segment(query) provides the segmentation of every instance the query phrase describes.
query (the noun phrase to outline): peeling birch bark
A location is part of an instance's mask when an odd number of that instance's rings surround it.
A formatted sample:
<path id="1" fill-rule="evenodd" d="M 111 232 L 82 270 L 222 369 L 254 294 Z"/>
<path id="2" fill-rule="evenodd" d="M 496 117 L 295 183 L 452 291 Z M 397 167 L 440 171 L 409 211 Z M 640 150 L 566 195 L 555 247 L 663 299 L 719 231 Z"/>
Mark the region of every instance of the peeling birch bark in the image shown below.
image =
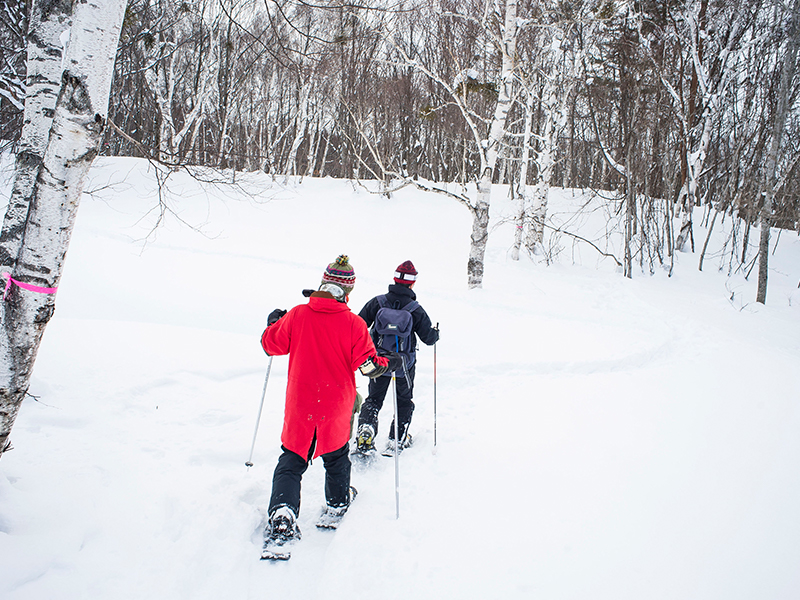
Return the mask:
<path id="1" fill-rule="evenodd" d="M 13 271 L 18 255 L 31 198 L 46 149 L 56 103 L 61 85 L 63 36 L 68 29 L 72 15 L 72 2 L 52 3 L 37 1 L 32 7 L 27 45 L 27 66 L 26 89 L 23 125 L 16 158 L 14 182 L 0 237 L 0 264 L 5 272 Z"/>
<path id="2" fill-rule="evenodd" d="M 469 289 L 482 287 L 485 251 L 488 238 L 489 211 L 491 196 L 493 175 L 499 153 L 500 144 L 505 132 L 507 117 L 513 101 L 512 93 L 516 55 L 516 45 L 518 33 L 517 12 L 517 0 L 507 0 L 505 10 L 505 17 L 503 30 L 501 84 L 497 102 L 487 138 L 481 145 L 481 174 L 478 182 L 476 203 L 471 208 L 473 219 L 470 250 L 467 268 Z"/>
<path id="3" fill-rule="evenodd" d="M 20 281 L 49 288 L 58 286 L 86 176 L 99 147 L 105 122 L 115 54 L 125 7 L 125 0 L 109 0 L 101 6 L 91 3 L 76 3 L 72 31 L 48 143 L 39 174 L 32 190 L 30 206 L 23 224 L 22 239 L 17 260 L 11 276 Z M 55 310 L 55 296 L 21 289 L 11 286 L 7 299 L 0 304 L 0 455 L 10 447 L 8 440 L 21 403 L 27 392 L 34 363 L 45 328 Z"/>

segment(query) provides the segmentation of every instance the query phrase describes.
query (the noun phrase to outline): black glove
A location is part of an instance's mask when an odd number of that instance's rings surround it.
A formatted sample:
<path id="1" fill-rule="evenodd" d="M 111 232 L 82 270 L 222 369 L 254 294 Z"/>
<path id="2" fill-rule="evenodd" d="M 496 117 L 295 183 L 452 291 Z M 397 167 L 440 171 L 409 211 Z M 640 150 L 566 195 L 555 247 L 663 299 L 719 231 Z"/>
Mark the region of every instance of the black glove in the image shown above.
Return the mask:
<path id="1" fill-rule="evenodd" d="M 359 368 L 362 374 L 372 379 L 379 377 L 387 371 L 387 367 L 376 364 L 373 360 L 374 356 L 366 360 Z"/>
<path id="2" fill-rule="evenodd" d="M 377 350 L 379 356 L 388 358 L 389 362 L 386 370 L 390 372 L 398 371 L 403 368 L 403 361 L 401 356 L 395 352 L 381 348 Z"/>
<path id="3" fill-rule="evenodd" d="M 287 314 L 287 310 L 275 309 L 269 315 L 267 320 L 268 326 L 273 324 L 279 320 L 285 315 Z"/>

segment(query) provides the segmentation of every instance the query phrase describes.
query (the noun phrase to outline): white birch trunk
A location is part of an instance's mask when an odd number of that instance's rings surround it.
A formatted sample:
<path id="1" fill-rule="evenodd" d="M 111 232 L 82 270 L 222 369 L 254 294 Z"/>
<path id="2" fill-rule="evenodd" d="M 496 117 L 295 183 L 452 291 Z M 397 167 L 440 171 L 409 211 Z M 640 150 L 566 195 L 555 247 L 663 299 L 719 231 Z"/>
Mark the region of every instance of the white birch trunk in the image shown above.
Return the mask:
<path id="1" fill-rule="evenodd" d="M 288 174 L 293 176 L 298 174 L 297 163 L 297 154 L 300 146 L 305 139 L 309 120 L 308 104 L 311 87 L 311 83 L 309 79 L 302 87 L 299 96 L 299 100 L 295 122 L 295 135 L 289 153 L 289 165 Z"/>
<path id="2" fill-rule="evenodd" d="M 319 172 L 319 177 L 322 178 L 325 176 L 325 168 L 327 160 L 327 157 L 330 146 L 330 134 L 327 134 L 325 138 L 325 149 L 322 156 L 321 161 Z"/>
<path id="3" fill-rule="evenodd" d="M 155 99 L 160 114 L 158 160 L 166 160 L 173 152 L 172 140 L 175 132 L 171 109 L 174 90 L 173 54 L 174 46 L 172 42 L 162 39 L 157 39 L 149 49 L 142 43 L 142 50 L 147 59 L 149 65 L 144 72 L 144 78 Z M 169 15 L 168 20 L 173 20 Z M 160 33 L 159 36 L 165 35 Z"/>
<path id="4" fill-rule="evenodd" d="M 125 0 L 108 0 L 101 5 L 90 3 L 76 3 L 72 31 L 51 131 L 41 170 L 35 184 L 30 208 L 24 226 L 23 241 L 15 268 L 10 275 L 18 281 L 49 288 L 57 288 L 59 281 L 86 175 L 98 151 L 106 116 L 116 48 L 126 4 Z M 7 300 L 0 304 L 0 456 L 9 446 L 8 439 L 20 405 L 28 390 L 32 369 L 45 328 L 54 311 L 55 295 L 30 291 L 11 286 Z"/>
<path id="5" fill-rule="evenodd" d="M 572 85 L 569 74 L 564 72 L 566 50 L 558 32 L 556 31 L 545 54 L 542 69 L 544 79 L 541 100 L 541 106 L 544 121 L 539 139 L 539 150 L 535 154 L 535 161 L 537 168 L 537 176 L 531 193 L 525 194 L 526 203 L 523 208 L 522 229 L 519 233 L 526 251 L 531 255 L 542 253 L 542 249 L 550 188 L 552 184 L 559 133 L 565 127 L 567 116 L 567 104 L 571 93 Z M 528 92 L 531 104 L 526 110 L 532 113 L 534 94 L 532 82 L 527 82 Z"/>
<path id="6" fill-rule="evenodd" d="M 556 61 L 550 77 L 546 80 L 543 93 L 544 122 L 541 140 L 541 148 L 537 155 L 537 176 L 533 191 L 531 202 L 530 225 L 527 229 L 525 239 L 525 245 L 528 252 L 532 254 L 541 252 L 544 235 L 544 226 L 546 218 L 548 201 L 555 163 L 556 148 L 558 140 L 558 133 L 563 126 L 565 121 L 564 98 L 568 97 L 568 92 L 557 86 L 556 76 L 555 72 L 561 61 Z"/>
<path id="7" fill-rule="evenodd" d="M 214 76 L 213 72 L 217 65 L 213 59 L 213 53 L 210 49 L 216 47 L 218 32 L 216 28 L 212 28 L 208 55 L 199 59 L 203 61 L 197 87 L 195 91 L 192 110 L 185 118 L 183 127 L 175 133 L 174 129 L 170 131 L 171 139 L 169 145 L 175 152 L 179 151 L 184 139 L 189 136 L 187 147 L 191 147 L 196 131 L 202 120 L 207 104 L 210 100 L 213 90 L 212 80 Z M 174 127 L 174 122 L 170 118 L 171 126 Z M 170 107 L 172 102 L 170 99 Z"/>
<path id="8" fill-rule="evenodd" d="M 683 106 L 684 102 L 674 88 L 662 79 L 673 99 L 679 118 L 686 133 L 686 149 L 687 177 L 679 196 L 683 206 L 681 228 L 675 242 L 676 250 L 684 251 L 686 242 L 691 240 L 693 245 L 692 216 L 697 197 L 700 175 L 703 171 L 710 141 L 713 126 L 720 112 L 720 100 L 735 71 L 735 59 L 736 53 L 734 49 L 741 26 L 738 12 L 732 16 L 732 24 L 727 43 L 712 60 L 718 64 L 714 81 L 710 80 L 710 66 L 702 61 L 700 46 L 709 35 L 707 25 L 702 25 L 698 28 L 699 19 L 690 10 L 686 20 L 690 30 L 690 45 L 691 57 L 698 80 L 698 91 L 702 101 L 703 111 L 692 128 Z M 694 146 L 690 148 L 692 131 L 701 131 Z"/>
<path id="9" fill-rule="evenodd" d="M 491 196 L 493 174 L 499 153 L 500 144 L 504 135 L 508 113 L 512 104 L 512 98 L 518 27 L 517 18 L 517 0 L 507 0 L 505 10 L 505 19 L 503 28 L 501 84 L 497 102 L 487 138 L 481 145 L 481 172 L 477 187 L 477 196 L 475 205 L 471 207 L 473 222 L 470 250 L 467 269 L 468 275 L 468 288 L 482 288 L 485 252 L 488 238 L 489 211 Z"/>
<path id="10" fill-rule="evenodd" d="M 519 211 L 516 224 L 514 244 L 511 255 L 512 260 L 518 261 L 525 227 L 530 225 L 526 224 L 528 211 L 529 195 L 527 181 L 531 157 L 531 134 L 534 111 L 535 95 L 528 89 L 525 110 L 525 122 L 523 135 L 522 154 L 517 192 L 519 204 Z"/>
<path id="11" fill-rule="evenodd" d="M 311 135 L 311 139 L 309 140 L 307 158 L 307 163 L 305 171 L 305 175 L 309 177 L 313 176 L 314 160 L 319 147 L 320 139 L 320 130 L 319 123 L 317 123 L 316 130 Z"/>
<path id="12" fill-rule="evenodd" d="M 46 2 L 38 1 L 33 4 L 28 35 L 26 89 L 23 125 L 16 158 L 14 182 L 0 237 L 0 264 L 6 272 L 12 271 L 16 263 L 30 201 L 46 149 L 53 118 L 53 114 L 61 84 L 61 75 L 63 67 L 62 44 L 72 16 L 72 6 L 67 3 L 58 3 L 48 7 Z"/>
<path id="13" fill-rule="evenodd" d="M 186 117 L 184 124 L 181 130 L 174 135 L 171 141 L 170 146 L 177 152 L 185 138 L 189 135 L 189 141 L 188 145 L 190 148 L 197 128 L 201 120 L 200 118 L 204 112 L 205 105 L 210 96 L 210 91 L 206 88 L 201 91 L 196 100 L 196 103 L 191 111 Z"/>
<path id="14" fill-rule="evenodd" d="M 219 29 L 215 26 L 210 27 L 209 53 L 194 57 L 194 61 L 200 61 L 200 72 L 197 86 L 192 92 L 192 109 L 184 118 L 182 128 L 178 130 L 173 115 L 176 79 L 175 75 L 176 67 L 181 68 L 180 52 L 181 25 L 171 0 L 160 3 L 159 10 L 163 11 L 161 25 L 170 24 L 149 49 L 144 42 L 140 42 L 141 50 L 148 65 L 144 72 L 144 78 L 148 88 L 153 95 L 161 117 L 159 128 L 159 145 L 156 158 L 162 161 L 175 161 L 183 142 L 188 139 L 187 147 L 191 148 L 197 128 L 212 94 L 214 70 L 218 68 L 211 50 L 218 44 Z M 201 6 L 201 14 L 197 16 L 202 20 L 206 14 L 206 6 Z"/>
<path id="15" fill-rule="evenodd" d="M 472 135 L 480 154 L 480 171 L 477 178 L 477 191 L 475 203 L 460 199 L 471 212 L 473 217 L 470 249 L 467 267 L 468 288 L 482 288 L 485 251 L 488 238 L 488 229 L 493 175 L 499 154 L 500 144 L 504 136 L 507 118 L 513 100 L 512 93 L 516 63 L 516 46 L 519 28 L 517 17 L 517 0 L 507 0 L 505 4 L 505 15 L 501 29 L 500 43 L 502 59 L 500 86 L 497 103 L 488 128 L 486 139 L 482 139 L 479 123 L 467 105 L 465 86 L 467 78 L 471 77 L 468 68 L 459 74 L 452 85 L 417 60 L 410 57 L 401 44 L 390 36 L 389 41 L 408 66 L 418 70 L 443 87 L 460 111 Z M 499 14 L 499 0 L 495 4 L 495 13 Z M 462 174 L 466 178 L 467 168 L 463 165 Z M 467 152 L 465 143 L 463 158 L 465 162 Z M 489 0 L 485 6 L 489 11 Z"/>
<path id="16" fill-rule="evenodd" d="M 681 228 L 676 239 L 676 249 L 684 252 L 686 242 L 693 239 L 693 227 L 692 218 L 697 196 L 699 177 L 703 170 L 711 135 L 712 115 L 707 115 L 704 120 L 703 129 L 700 140 L 696 148 L 687 155 L 687 174 L 686 181 L 679 195 L 679 200 L 683 200 L 683 210 L 681 216 Z"/>
<path id="17" fill-rule="evenodd" d="M 225 156 L 225 143 L 227 136 L 229 116 L 227 111 L 223 111 L 221 121 L 222 128 L 220 135 L 217 151 L 217 166 L 221 169 L 223 165 Z"/>

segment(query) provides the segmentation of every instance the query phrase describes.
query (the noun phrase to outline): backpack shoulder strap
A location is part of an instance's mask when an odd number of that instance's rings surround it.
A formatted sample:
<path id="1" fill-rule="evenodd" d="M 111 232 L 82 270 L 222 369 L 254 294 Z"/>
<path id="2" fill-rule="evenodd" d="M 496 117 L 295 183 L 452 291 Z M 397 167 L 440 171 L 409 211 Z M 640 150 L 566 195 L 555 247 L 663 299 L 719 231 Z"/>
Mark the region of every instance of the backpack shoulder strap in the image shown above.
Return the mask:
<path id="1" fill-rule="evenodd" d="M 376 297 L 376 298 L 380 307 L 384 308 L 390 305 L 389 304 L 388 299 L 386 295 L 380 295 Z"/>
<path id="2" fill-rule="evenodd" d="M 403 305 L 403 310 L 408 311 L 410 314 L 420 306 L 418 302 L 415 300 L 413 300 L 404 306 Z"/>

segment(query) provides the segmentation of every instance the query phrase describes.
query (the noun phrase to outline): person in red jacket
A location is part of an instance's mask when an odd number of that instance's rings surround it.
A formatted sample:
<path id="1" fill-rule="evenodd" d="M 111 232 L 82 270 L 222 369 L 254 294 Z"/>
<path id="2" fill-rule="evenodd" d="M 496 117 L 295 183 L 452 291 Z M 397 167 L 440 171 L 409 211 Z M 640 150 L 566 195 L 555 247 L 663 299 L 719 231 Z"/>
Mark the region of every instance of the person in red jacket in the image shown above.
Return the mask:
<path id="1" fill-rule="evenodd" d="M 321 456 L 325 467 L 325 492 L 327 507 L 317 526 L 334 528 L 346 511 L 356 491 L 350 485 L 349 442 L 356 395 L 355 370 L 371 377 L 381 376 L 389 366 L 389 359 L 378 354 L 363 319 L 350 311 L 347 302 L 355 283 L 355 274 L 347 256 L 341 255 L 325 269 L 319 289 L 311 295 L 307 304 L 296 306 L 288 312 L 277 309 L 269 315 L 267 327 L 262 336 L 262 347 L 269 356 L 289 355 L 284 424 L 281 437 L 283 451 L 274 472 L 263 558 L 284 559 L 289 557 L 287 544 L 301 536 L 296 522 L 300 506 L 301 479 L 311 460 Z"/>

